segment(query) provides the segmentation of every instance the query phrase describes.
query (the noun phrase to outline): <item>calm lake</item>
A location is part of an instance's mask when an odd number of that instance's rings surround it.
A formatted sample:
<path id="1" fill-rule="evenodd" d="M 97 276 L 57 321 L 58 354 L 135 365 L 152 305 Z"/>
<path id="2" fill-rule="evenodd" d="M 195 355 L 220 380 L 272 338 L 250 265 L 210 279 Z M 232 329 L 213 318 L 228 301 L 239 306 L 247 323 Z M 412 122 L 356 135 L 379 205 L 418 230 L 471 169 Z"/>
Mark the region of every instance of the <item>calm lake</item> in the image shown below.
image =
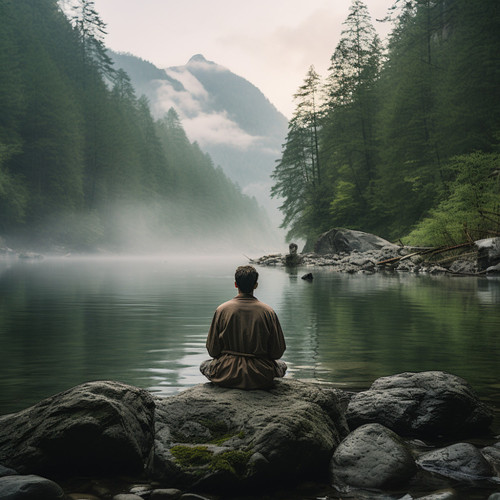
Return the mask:
<path id="1" fill-rule="evenodd" d="M 199 363 L 206 358 L 205 339 L 216 305 L 234 296 L 234 268 L 248 262 L 245 257 L 198 258 L 165 256 L 156 258 L 48 258 L 37 262 L 0 261 L 0 414 L 19 410 L 37 402 L 41 399 L 86 381 L 111 379 L 142 387 L 166 396 L 205 380 L 198 371 Z M 281 321 L 287 342 L 286 360 L 290 377 L 332 383 L 341 388 L 358 389 L 367 388 L 375 378 L 405 371 L 443 370 L 462 376 L 485 398 L 500 406 L 500 279 L 420 276 L 402 274 L 350 275 L 334 273 L 326 268 L 300 269 L 294 273 L 278 268 L 258 268 L 260 276 L 256 297 L 274 307 Z M 314 282 L 303 281 L 300 276 L 311 270 Z"/>

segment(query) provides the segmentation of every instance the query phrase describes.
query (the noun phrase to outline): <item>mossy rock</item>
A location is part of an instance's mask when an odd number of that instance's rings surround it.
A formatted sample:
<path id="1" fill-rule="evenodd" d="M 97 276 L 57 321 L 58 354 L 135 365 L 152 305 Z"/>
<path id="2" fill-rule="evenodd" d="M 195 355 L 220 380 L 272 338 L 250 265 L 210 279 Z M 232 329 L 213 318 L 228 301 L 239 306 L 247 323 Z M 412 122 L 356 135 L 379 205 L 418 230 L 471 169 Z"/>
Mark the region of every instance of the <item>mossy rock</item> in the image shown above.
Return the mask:
<path id="1" fill-rule="evenodd" d="M 247 465 L 253 452 L 229 449 L 221 451 L 219 447 L 211 447 L 200 445 L 195 446 L 183 445 L 175 445 L 170 450 L 175 459 L 176 463 L 185 470 L 199 473 L 201 468 L 214 473 L 225 471 L 239 478 L 243 478 L 246 474 Z"/>

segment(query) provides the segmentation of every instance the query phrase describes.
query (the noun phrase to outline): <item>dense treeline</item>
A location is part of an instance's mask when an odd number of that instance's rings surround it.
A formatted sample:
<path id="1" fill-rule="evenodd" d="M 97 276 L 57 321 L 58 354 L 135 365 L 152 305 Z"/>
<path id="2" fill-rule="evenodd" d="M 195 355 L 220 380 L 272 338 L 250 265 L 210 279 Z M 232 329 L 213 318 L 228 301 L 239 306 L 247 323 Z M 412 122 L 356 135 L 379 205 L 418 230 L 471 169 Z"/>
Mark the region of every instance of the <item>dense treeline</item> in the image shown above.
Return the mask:
<path id="1" fill-rule="evenodd" d="M 500 234 L 500 166 L 499 162 L 500 124 L 500 5 L 497 0 L 422 0 L 396 1 L 391 11 L 394 28 L 384 49 L 377 35 L 365 4 L 360 0 L 353 0 L 340 40 L 331 58 L 331 66 L 324 82 L 312 66 L 296 96 L 296 110 L 289 124 L 288 135 L 274 173 L 273 195 L 282 198 L 283 226 L 289 228 L 289 237 L 301 237 L 311 241 L 320 233 L 334 227 L 346 227 L 373 232 L 392 240 L 407 236 L 406 241 L 419 244 L 450 243 L 467 238 Z"/>
<path id="2" fill-rule="evenodd" d="M 0 0 L 0 176 L 0 234 L 26 241 L 94 248 L 98 245 L 121 247 L 127 245 L 145 249 L 164 244 L 171 247 L 174 240 L 181 246 L 204 237 L 230 242 L 237 239 L 230 234 L 237 227 L 243 228 L 238 237 L 264 235 L 266 217 L 255 201 L 245 196 L 195 143 L 190 143 L 174 110 L 158 121 L 153 120 L 146 98 L 137 97 L 127 74 L 114 68 L 103 43 L 105 28 L 90 0 L 79 0 L 69 19 L 61 10 L 56 0 Z"/>

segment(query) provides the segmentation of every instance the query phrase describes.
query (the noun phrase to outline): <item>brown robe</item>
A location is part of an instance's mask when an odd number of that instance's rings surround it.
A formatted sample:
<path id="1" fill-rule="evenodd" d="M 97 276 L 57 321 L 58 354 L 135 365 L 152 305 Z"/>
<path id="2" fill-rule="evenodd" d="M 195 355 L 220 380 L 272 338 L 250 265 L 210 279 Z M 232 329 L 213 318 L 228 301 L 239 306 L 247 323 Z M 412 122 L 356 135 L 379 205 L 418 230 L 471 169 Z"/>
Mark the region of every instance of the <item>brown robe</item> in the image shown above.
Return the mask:
<path id="1" fill-rule="evenodd" d="M 214 359 L 210 364 L 209 372 L 211 381 L 221 386 L 244 389 L 251 389 L 268 388 L 272 386 L 273 378 L 278 375 L 275 360 L 282 356 L 286 348 L 284 337 L 278 318 L 273 309 L 250 294 L 240 294 L 234 298 L 220 305 L 215 312 L 208 335 L 206 345 L 208 352 Z"/>

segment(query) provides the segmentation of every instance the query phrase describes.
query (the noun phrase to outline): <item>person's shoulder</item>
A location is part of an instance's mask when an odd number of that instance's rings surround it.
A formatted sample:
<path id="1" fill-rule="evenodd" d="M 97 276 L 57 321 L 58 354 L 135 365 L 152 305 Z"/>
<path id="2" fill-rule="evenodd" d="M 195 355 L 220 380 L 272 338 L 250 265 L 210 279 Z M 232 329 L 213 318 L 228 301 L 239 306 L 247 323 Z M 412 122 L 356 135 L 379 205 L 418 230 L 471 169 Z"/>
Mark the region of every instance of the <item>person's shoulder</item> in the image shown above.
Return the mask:
<path id="1" fill-rule="evenodd" d="M 222 311 L 222 310 L 234 307 L 236 303 L 236 298 L 233 298 L 221 304 L 217 307 L 217 311 Z"/>
<path id="2" fill-rule="evenodd" d="M 269 305 L 264 302 L 260 301 L 261 300 L 256 299 L 256 306 L 271 313 L 275 313 L 274 309 Z"/>

